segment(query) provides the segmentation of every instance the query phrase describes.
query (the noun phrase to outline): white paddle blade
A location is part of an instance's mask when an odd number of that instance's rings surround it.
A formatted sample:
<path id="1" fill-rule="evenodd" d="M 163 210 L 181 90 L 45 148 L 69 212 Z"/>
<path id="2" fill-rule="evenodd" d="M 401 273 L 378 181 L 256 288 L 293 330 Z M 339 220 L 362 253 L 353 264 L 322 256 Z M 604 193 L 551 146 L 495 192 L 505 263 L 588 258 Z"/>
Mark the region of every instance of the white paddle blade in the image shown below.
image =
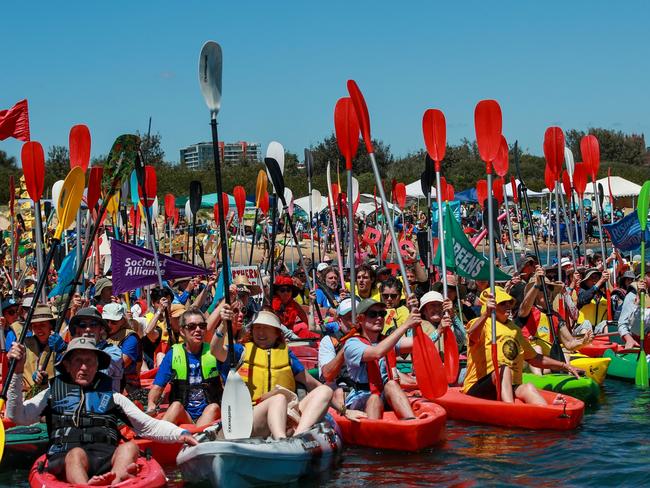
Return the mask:
<path id="1" fill-rule="evenodd" d="M 358 200 L 359 196 L 359 183 L 357 179 L 353 177 L 352 178 L 352 202 L 354 203 Z"/>
<path id="2" fill-rule="evenodd" d="M 285 187 L 284 192 L 285 201 L 286 201 L 288 208 L 288 212 L 291 217 L 293 216 L 293 194 L 291 190 L 289 188 Z"/>
<path id="3" fill-rule="evenodd" d="M 249 438 L 252 432 L 253 422 L 253 411 L 252 402 L 249 390 L 241 377 L 235 370 L 231 368 L 228 374 L 222 398 L 221 407 L 221 415 L 223 432 L 226 439 L 242 439 Z"/>
<path id="4" fill-rule="evenodd" d="M 152 205 L 152 219 L 155 220 L 158 218 L 159 214 L 159 206 L 158 197 L 156 196 Z"/>
<path id="5" fill-rule="evenodd" d="M 189 198 L 185 205 L 185 215 L 188 220 L 192 218 L 192 215 L 190 203 Z"/>
<path id="6" fill-rule="evenodd" d="M 215 115 L 219 112 L 221 105 L 222 83 L 222 50 L 219 44 L 213 41 L 207 41 L 202 48 L 199 60 L 199 80 L 200 88 L 206 104 L 210 111 Z"/>
<path id="7" fill-rule="evenodd" d="M 327 188 L 329 205 L 332 206 L 334 205 L 333 198 L 332 190 L 331 173 L 331 165 L 329 161 L 328 160 L 326 171 Z"/>
<path id="8" fill-rule="evenodd" d="M 573 175 L 575 166 L 573 152 L 567 147 L 564 148 L 564 153 L 567 172 L 568 173 L 571 184 L 573 183 Z"/>
<path id="9" fill-rule="evenodd" d="M 284 175 L 285 159 L 285 151 L 283 146 L 278 142 L 272 140 L 267 148 L 266 157 L 275 159 L 278 163 L 282 174 Z"/>
<path id="10" fill-rule="evenodd" d="M 52 187 L 52 204 L 55 209 L 58 205 L 59 199 L 64 182 L 64 180 L 59 180 L 55 182 L 54 183 Z"/>
<path id="11" fill-rule="evenodd" d="M 312 205 L 312 210 L 313 214 L 319 214 L 322 209 L 322 197 L 321 192 L 315 189 L 312 189 L 311 201 Z"/>

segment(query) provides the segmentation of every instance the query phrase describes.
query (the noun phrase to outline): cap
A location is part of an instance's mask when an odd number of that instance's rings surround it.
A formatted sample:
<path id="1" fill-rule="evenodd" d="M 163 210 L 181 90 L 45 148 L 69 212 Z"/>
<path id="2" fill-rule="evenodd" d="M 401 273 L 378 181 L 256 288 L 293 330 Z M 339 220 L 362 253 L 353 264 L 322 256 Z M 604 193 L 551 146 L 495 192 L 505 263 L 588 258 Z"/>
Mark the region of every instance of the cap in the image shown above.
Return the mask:
<path id="1" fill-rule="evenodd" d="M 70 319 L 69 327 L 72 334 L 73 334 L 76 327 L 79 323 L 85 319 L 93 321 L 100 325 L 106 329 L 108 329 L 108 325 L 102 317 L 96 308 L 92 307 L 87 307 L 79 310 L 79 312 Z"/>
<path id="2" fill-rule="evenodd" d="M 124 317 L 125 313 L 123 306 L 119 303 L 112 302 L 107 304 L 102 308 L 102 312 L 101 317 L 105 320 L 119 321 Z"/>
<path id="3" fill-rule="evenodd" d="M 442 303 L 445 300 L 442 294 L 436 291 L 430 291 L 425 293 L 420 300 L 420 305 L 419 310 L 422 310 L 425 305 L 436 302 Z"/>
<path id="4" fill-rule="evenodd" d="M 383 307 L 381 308 L 386 308 L 386 305 L 384 303 L 378 302 L 374 300 L 369 298 L 370 299 L 365 299 L 360 302 L 356 310 L 357 315 L 358 314 L 363 314 L 367 312 L 372 306 L 377 305 Z"/>
<path id="5" fill-rule="evenodd" d="M 2 305 L 1 303 L 2 310 L 4 310 L 13 306 L 17 306 L 20 304 L 12 297 L 11 297 L 2 301 Z"/>
<path id="6" fill-rule="evenodd" d="M 251 324 L 251 328 L 255 325 L 265 325 L 277 328 L 282 330 L 282 326 L 278 317 L 273 313 L 265 310 L 259 312 Z"/>
<path id="7" fill-rule="evenodd" d="M 517 264 L 517 272 L 521 273 L 523 269 L 527 264 L 531 263 L 535 264 L 536 260 L 531 256 L 526 255 L 526 256 L 520 259 Z"/>
<path id="8" fill-rule="evenodd" d="M 185 305 L 177 303 L 171 305 L 170 310 L 170 317 L 175 318 L 177 318 L 181 316 L 186 310 L 186 309 Z"/>
<path id="9" fill-rule="evenodd" d="M 498 304 L 509 301 L 513 301 L 516 299 L 509 294 L 508 294 L 504 288 L 496 285 L 495 289 L 495 293 L 496 303 Z M 486 289 L 482 291 L 479 298 L 482 304 L 487 304 L 487 296 L 490 292 L 490 288 L 486 288 Z"/>
<path id="10" fill-rule="evenodd" d="M 568 257 L 562 257 L 560 263 L 561 267 L 570 266 L 572 266 L 572 262 L 570 258 Z"/>
<path id="11" fill-rule="evenodd" d="M 351 312 L 352 308 L 352 302 L 351 298 L 347 298 L 343 300 L 342 300 L 337 308 L 337 315 L 342 316 L 347 314 Z M 359 300 L 356 300 L 357 306 L 356 312 L 359 313 L 358 308 Z"/>
<path id="12" fill-rule="evenodd" d="M 94 295 L 96 297 L 101 294 L 102 290 L 103 290 L 108 287 L 112 287 L 112 281 L 108 278 L 101 278 L 96 282 L 95 286 L 95 290 Z"/>
<path id="13" fill-rule="evenodd" d="M 329 267 L 330 266 L 326 263 L 322 262 L 320 263 L 319 263 L 316 269 L 317 269 L 317 272 L 321 272 Z"/>
<path id="14" fill-rule="evenodd" d="M 111 360 L 110 356 L 105 352 L 97 348 L 93 338 L 85 337 L 80 337 L 76 338 L 73 338 L 68 345 L 66 351 L 56 365 L 56 369 L 61 372 L 65 371 L 62 362 L 76 350 L 88 350 L 93 351 L 96 353 L 98 360 L 98 370 L 102 370 L 109 367 Z"/>
<path id="15" fill-rule="evenodd" d="M 590 268 L 586 270 L 585 275 L 583 279 L 585 281 L 589 279 L 594 275 L 602 275 L 602 272 L 597 268 Z"/>
<path id="16" fill-rule="evenodd" d="M 43 305 L 37 305 L 32 316 L 31 324 L 37 323 L 55 321 L 56 319 L 49 306 Z"/>

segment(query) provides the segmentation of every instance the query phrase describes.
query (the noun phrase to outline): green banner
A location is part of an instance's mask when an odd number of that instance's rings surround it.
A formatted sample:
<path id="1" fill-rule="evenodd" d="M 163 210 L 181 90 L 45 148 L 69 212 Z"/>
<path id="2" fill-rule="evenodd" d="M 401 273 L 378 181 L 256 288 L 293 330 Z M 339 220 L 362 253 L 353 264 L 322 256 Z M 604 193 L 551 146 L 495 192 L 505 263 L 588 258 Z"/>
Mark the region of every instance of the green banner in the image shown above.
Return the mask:
<path id="1" fill-rule="evenodd" d="M 489 260 L 474 248 L 463 231 L 462 227 L 453 216 L 450 208 L 446 206 L 444 218 L 445 249 L 446 253 L 445 259 L 448 270 L 468 279 L 483 281 L 489 281 Z M 495 281 L 507 281 L 512 277 L 505 273 L 498 268 L 495 268 Z M 441 247 L 439 245 L 434 260 L 434 265 L 440 267 L 441 263 Z"/>

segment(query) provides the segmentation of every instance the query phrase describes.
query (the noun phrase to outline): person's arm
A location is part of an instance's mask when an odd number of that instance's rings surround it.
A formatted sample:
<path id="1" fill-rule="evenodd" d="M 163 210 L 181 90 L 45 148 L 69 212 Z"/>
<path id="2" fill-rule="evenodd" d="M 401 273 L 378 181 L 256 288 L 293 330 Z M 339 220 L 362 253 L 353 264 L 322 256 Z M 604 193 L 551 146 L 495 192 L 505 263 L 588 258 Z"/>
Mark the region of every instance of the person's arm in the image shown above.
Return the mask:
<path id="1" fill-rule="evenodd" d="M 527 360 L 530 365 L 543 369 L 549 369 L 559 371 L 564 371 L 571 374 L 577 378 L 579 378 L 579 372 L 583 370 L 573 367 L 569 363 L 563 362 L 558 361 L 549 357 L 538 353 L 535 357 Z"/>
<path id="2" fill-rule="evenodd" d="M 635 313 L 637 309 L 636 300 L 636 295 L 632 293 L 628 293 L 624 300 L 618 322 L 618 333 L 625 342 L 625 347 L 629 349 L 634 347 L 638 347 L 639 344 L 632 335 L 631 330 L 633 323 Z"/>
<path id="3" fill-rule="evenodd" d="M 371 345 L 364 350 L 362 358 L 362 362 L 369 362 L 377 360 L 386 355 L 390 350 L 394 348 L 400 339 L 406 332 L 407 330 L 420 324 L 421 318 L 419 311 L 413 311 L 409 316 L 406 321 L 391 334 L 375 345 Z"/>
<path id="4" fill-rule="evenodd" d="M 220 321 L 219 327 L 217 329 L 210 342 L 210 353 L 220 362 L 225 362 L 228 354 L 228 350 L 225 344 L 225 321 Z M 221 310 L 225 317 L 228 313 L 231 318 L 233 314 L 228 304 Z"/>
<path id="5" fill-rule="evenodd" d="M 520 306 L 518 312 L 519 317 L 523 318 L 528 317 L 535 302 L 537 295 L 538 291 L 542 291 L 545 275 L 544 269 L 540 265 L 536 265 L 536 270 L 534 275 L 536 279 L 534 287 L 531 287 L 524 297 Z"/>
<path id="6" fill-rule="evenodd" d="M 153 411 L 157 408 L 163 393 L 163 391 L 168 382 L 172 380 L 173 374 L 171 366 L 173 353 L 170 349 L 165 355 L 159 366 L 158 372 L 157 372 L 152 386 L 148 394 L 147 407 L 147 412 Z"/>
<path id="7" fill-rule="evenodd" d="M 321 341 L 319 349 L 319 363 L 321 366 L 321 375 L 326 382 L 334 381 L 338 376 L 345 361 L 343 347 L 340 348 L 336 353 L 330 338 L 326 337 Z M 330 358 L 332 353 L 335 353 L 334 358 L 326 362 L 323 361 Z"/>
<path id="8" fill-rule="evenodd" d="M 9 386 L 9 389 L 7 393 L 6 416 L 18 425 L 29 425 L 38 422 L 47 405 L 49 389 L 44 390 L 28 401 L 23 401 L 23 373 L 26 355 L 26 347 L 22 344 L 14 343 L 7 356 L 9 360 L 16 359 L 15 373 Z"/>

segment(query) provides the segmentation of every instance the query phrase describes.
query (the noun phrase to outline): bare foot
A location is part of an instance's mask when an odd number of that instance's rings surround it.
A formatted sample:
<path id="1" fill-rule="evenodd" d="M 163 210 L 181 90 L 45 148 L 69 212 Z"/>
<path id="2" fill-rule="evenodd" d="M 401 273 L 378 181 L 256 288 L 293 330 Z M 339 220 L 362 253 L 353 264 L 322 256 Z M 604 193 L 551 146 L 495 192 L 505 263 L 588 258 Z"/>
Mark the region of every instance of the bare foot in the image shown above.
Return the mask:
<path id="1" fill-rule="evenodd" d="M 139 472 L 141 468 L 142 467 L 138 464 L 134 462 L 135 463 L 131 463 L 126 467 L 126 471 L 129 475 L 133 476 L 136 476 Z"/>
<path id="2" fill-rule="evenodd" d="M 117 475 L 113 472 L 109 472 L 101 475 L 96 475 L 89 479 L 87 484 L 90 486 L 103 486 L 110 485 Z"/>
<path id="3" fill-rule="evenodd" d="M 564 396 L 562 394 L 558 394 L 555 398 L 552 403 L 553 405 L 557 405 L 566 404 L 566 400 Z"/>

